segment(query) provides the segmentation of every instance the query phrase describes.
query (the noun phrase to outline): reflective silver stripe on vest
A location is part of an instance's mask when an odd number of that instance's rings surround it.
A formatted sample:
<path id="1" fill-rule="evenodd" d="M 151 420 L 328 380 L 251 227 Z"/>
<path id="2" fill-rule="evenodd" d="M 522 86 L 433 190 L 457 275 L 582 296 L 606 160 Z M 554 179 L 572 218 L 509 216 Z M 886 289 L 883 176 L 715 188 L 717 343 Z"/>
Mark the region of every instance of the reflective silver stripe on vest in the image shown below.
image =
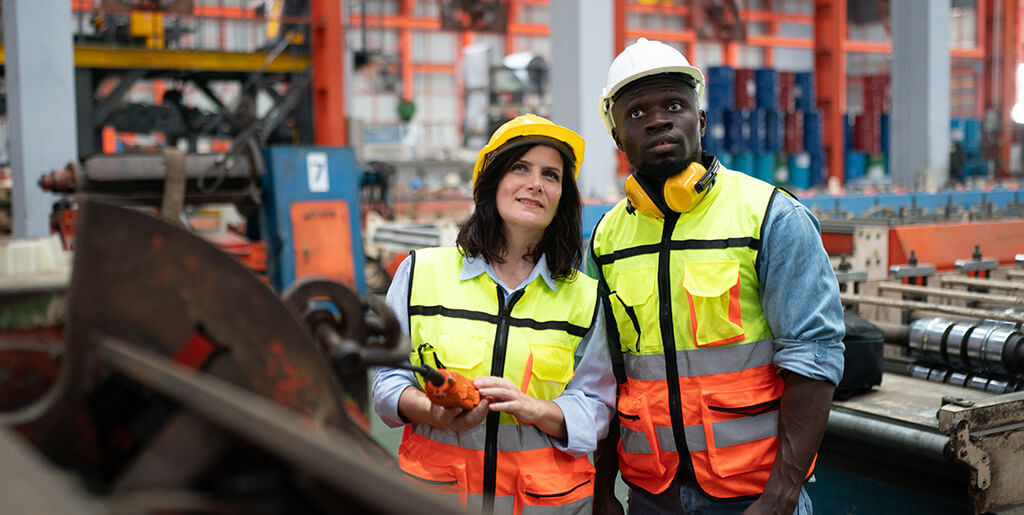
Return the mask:
<path id="1" fill-rule="evenodd" d="M 531 426 L 508 424 L 500 424 L 498 430 L 498 451 L 525 451 L 553 447 L 547 435 L 536 428 Z M 466 449 L 483 451 L 486 432 L 486 426 L 482 424 L 474 428 L 460 432 L 435 427 L 424 424 L 412 424 L 416 433 L 429 439 L 434 442 L 455 446 Z"/>
<path id="2" fill-rule="evenodd" d="M 753 416 L 745 417 L 713 423 L 712 427 L 716 449 L 777 436 L 778 410 Z M 644 433 L 621 425 L 620 436 L 624 452 L 632 454 L 651 454 L 652 450 Z M 689 451 L 693 452 L 707 450 L 707 444 L 702 424 L 685 426 L 684 433 Z M 653 426 L 662 452 L 677 452 L 672 428 L 667 426 Z"/>
<path id="3" fill-rule="evenodd" d="M 546 505 L 524 505 L 522 511 L 523 515 L 546 515 L 550 514 L 555 515 L 588 515 L 592 513 L 593 509 L 593 496 L 588 497 L 566 504 L 554 506 Z"/>
<path id="4" fill-rule="evenodd" d="M 651 454 L 651 449 L 643 432 L 633 430 L 624 426 L 620 426 L 620 437 L 625 452 L 635 454 Z M 684 433 L 688 447 L 691 451 L 706 450 L 706 439 L 701 425 L 685 426 Z M 672 428 L 668 426 L 653 426 L 662 452 L 677 452 Z"/>
<path id="5" fill-rule="evenodd" d="M 694 377 L 734 372 L 771 364 L 774 353 L 773 339 L 764 339 L 746 344 L 676 351 L 677 364 L 680 377 Z M 628 353 L 623 354 L 626 375 L 630 378 L 643 381 L 664 380 L 666 376 L 665 359 L 663 354 L 640 355 Z"/>
<path id="6" fill-rule="evenodd" d="M 776 436 L 778 424 L 778 411 L 772 411 L 767 413 L 714 423 L 712 427 L 716 447 L 721 448 Z"/>
<path id="7" fill-rule="evenodd" d="M 515 496 L 496 496 L 494 499 L 494 513 L 500 514 L 513 513 Z M 483 495 L 479 494 L 469 494 L 467 497 L 466 513 L 481 513 L 483 509 Z"/>

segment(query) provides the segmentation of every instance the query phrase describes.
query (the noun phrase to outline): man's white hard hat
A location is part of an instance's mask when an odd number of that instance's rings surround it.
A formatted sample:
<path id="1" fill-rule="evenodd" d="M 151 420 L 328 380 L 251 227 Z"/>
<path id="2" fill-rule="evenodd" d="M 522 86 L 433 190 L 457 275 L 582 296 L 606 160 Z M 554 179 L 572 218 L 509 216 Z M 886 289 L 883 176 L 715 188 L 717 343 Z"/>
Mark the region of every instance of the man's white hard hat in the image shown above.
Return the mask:
<path id="1" fill-rule="evenodd" d="M 613 100 L 620 90 L 630 83 L 648 76 L 665 73 L 680 73 L 690 76 L 694 81 L 697 98 L 700 99 L 704 86 L 704 77 L 700 69 L 692 66 L 683 54 L 673 47 L 659 41 L 653 41 L 642 37 L 627 47 L 613 60 L 608 71 L 606 85 L 601 96 L 601 114 L 606 129 L 610 135 L 615 125 L 611 115 Z"/>

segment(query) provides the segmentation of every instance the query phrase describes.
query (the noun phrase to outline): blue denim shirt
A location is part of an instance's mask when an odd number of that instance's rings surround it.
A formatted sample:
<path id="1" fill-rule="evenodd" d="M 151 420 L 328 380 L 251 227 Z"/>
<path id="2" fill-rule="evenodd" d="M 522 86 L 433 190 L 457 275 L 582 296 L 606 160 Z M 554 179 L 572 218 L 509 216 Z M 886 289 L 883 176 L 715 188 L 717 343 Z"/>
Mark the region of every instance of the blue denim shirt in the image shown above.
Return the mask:
<path id="1" fill-rule="evenodd" d="M 845 328 L 837 281 L 821 240 L 819 223 L 809 209 L 790 196 L 781 193 L 776 195 L 769 209 L 761 238 L 760 265 L 758 271 L 760 300 L 765 317 L 773 335 L 775 348 L 774 363 L 781 368 L 815 380 L 828 381 L 837 386 L 843 374 Z M 588 251 L 586 267 L 588 275 L 597 278 L 597 270 Z"/>
<path id="2" fill-rule="evenodd" d="M 590 329 L 585 335 L 576 350 L 574 375 L 561 395 L 553 400 L 563 412 L 567 433 L 567 441 L 549 437 L 554 447 L 574 456 L 582 456 L 594 451 L 598 442 L 606 436 L 610 420 L 614 412 L 616 400 L 616 383 L 611 368 L 603 314 L 598 312 Z M 417 384 L 413 371 L 381 367 L 376 370 L 372 387 L 374 410 L 388 427 L 397 427 L 406 423 L 398 414 L 398 400 L 406 387 Z M 483 260 L 465 257 L 459 279 L 468 280 L 485 273 L 496 284 L 500 286 L 506 297 L 537 280 L 543 281 L 546 286 L 557 291 L 557 282 L 552 278 L 543 255 L 528 277 L 512 291 L 497 276 L 492 267 Z M 387 292 L 386 303 L 395 313 L 405 334 L 409 335 L 408 318 L 408 299 L 411 259 L 406 258 L 399 267 Z"/>

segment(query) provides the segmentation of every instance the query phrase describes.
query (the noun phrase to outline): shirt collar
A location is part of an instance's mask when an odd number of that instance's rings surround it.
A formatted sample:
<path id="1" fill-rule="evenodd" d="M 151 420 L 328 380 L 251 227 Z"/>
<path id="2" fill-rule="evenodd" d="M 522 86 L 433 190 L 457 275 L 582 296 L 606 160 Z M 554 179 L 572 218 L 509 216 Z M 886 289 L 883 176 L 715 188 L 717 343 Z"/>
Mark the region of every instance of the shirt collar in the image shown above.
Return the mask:
<path id="1" fill-rule="evenodd" d="M 465 255 L 463 265 L 460 273 L 459 280 L 463 281 L 475 278 L 482 274 L 486 273 L 497 285 L 501 283 L 492 267 L 482 257 Z M 535 280 L 538 275 L 542 278 L 545 284 L 553 291 L 558 291 L 557 283 L 552 277 L 551 272 L 546 261 L 546 255 L 542 254 L 524 284 L 529 284 Z M 507 290 L 511 291 L 519 285 L 505 285 Z"/>

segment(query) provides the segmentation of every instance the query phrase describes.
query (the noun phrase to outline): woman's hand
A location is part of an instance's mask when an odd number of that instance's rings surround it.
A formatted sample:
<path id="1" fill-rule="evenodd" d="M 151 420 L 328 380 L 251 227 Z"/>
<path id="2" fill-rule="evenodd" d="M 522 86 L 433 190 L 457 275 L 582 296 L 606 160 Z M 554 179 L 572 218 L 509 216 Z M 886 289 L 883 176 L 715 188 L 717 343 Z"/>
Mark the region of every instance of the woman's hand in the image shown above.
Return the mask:
<path id="1" fill-rule="evenodd" d="M 489 401 L 489 410 L 494 411 L 506 412 L 516 417 L 520 424 L 532 424 L 542 431 L 555 437 L 564 440 L 568 437 L 563 414 L 560 407 L 553 402 L 539 399 L 529 396 L 522 392 L 508 379 L 491 376 L 474 378 L 474 384 L 480 392 L 481 404 Z"/>
<path id="2" fill-rule="evenodd" d="M 481 424 L 489 411 L 489 407 L 488 402 L 482 398 L 479 404 L 471 410 L 466 410 L 459 406 L 445 407 L 431 402 L 430 412 L 429 416 L 431 420 L 429 424 L 435 427 L 444 428 L 457 432 L 461 432 L 475 427 Z"/>
<path id="3" fill-rule="evenodd" d="M 400 414 L 411 421 L 459 432 L 474 428 L 482 423 L 489 411 L 489 404 L 487 400 L 482 398 L 479 404 L 470 411 L 458 406 L 450 407 L 444 407 L 431 402 L 424 392 L 414 386 L 410 386 L 403 391 L 400 397 L 398 409 Z"/>

